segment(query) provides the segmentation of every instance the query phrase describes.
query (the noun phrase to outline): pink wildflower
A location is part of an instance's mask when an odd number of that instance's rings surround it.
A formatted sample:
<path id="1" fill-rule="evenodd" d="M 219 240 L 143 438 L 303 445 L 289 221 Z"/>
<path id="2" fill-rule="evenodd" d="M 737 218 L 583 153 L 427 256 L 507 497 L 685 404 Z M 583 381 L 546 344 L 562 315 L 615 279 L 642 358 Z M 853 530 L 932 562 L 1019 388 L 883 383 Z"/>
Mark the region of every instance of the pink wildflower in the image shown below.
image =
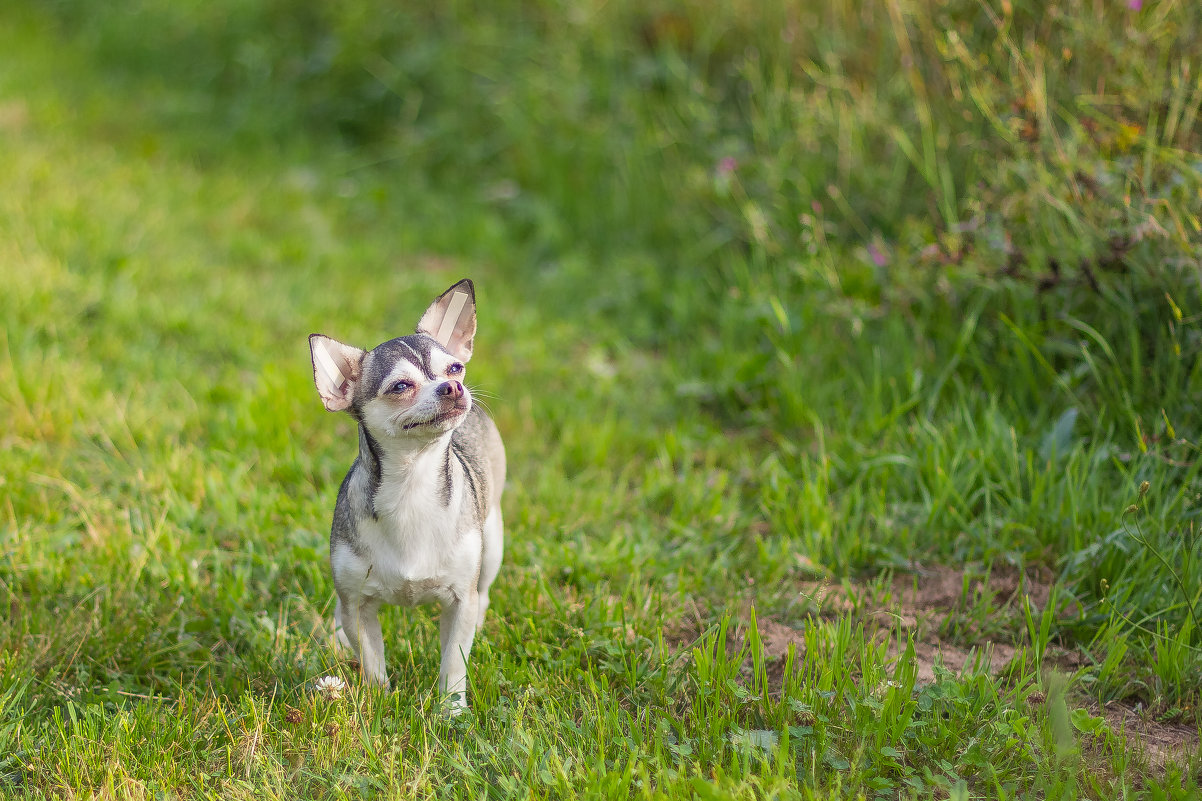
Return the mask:
<path id="1" fill-rule="evenodd" d="M 868 254 L 871 260 L 876 267 L 881 268 L 885 267 L 888 263 L 888 258 L 885 252 L 875 243 L 870 243 L 867 248 Z"/>

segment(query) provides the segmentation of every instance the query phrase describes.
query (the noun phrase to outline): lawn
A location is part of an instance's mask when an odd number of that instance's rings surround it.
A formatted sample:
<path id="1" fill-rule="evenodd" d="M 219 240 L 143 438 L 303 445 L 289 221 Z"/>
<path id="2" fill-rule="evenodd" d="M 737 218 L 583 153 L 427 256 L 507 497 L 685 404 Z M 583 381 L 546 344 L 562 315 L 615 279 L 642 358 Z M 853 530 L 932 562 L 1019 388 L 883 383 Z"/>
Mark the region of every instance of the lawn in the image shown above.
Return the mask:
<path id="1" fill-rule="evenodd" d="M 401 10 L 370 0 L 317 10 L 276 0 L 108 4 L 67 0 L 0 7 L 0 796 L 20 798 L 1199 798 L 1202 568 L 1196 529 L 1202 505 L 1202 234 L 1202 12 L 1184 3 L 825 1 L 821 3 L 417 2 Z M 392 692 L 373 690 L 329 647 L 334 596 L 326 545 L 335 495 L 357 449 L 353 421 L 324 411 L 312 381 L 307 338 L 314 330 L 366 347 L 410 331 L 431 298 L 463 276 L 475 280 L 480 324 L 468 382 L 496 420 L 508 450 L 505 559 L 469 669 L 471 713 L 452 719 L 439 713 L 437 610 L 388 608 L 382 617 Z M 330 674 L 348 682 L 338 698 L 315 688 Z"/>

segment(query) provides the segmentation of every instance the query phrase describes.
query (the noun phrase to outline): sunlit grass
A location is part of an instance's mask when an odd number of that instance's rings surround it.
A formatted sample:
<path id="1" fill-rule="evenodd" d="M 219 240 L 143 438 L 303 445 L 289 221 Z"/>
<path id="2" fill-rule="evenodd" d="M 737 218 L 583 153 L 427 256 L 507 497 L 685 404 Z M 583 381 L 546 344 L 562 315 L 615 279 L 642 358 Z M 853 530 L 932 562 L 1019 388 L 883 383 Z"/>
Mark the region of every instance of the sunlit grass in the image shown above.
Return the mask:
<path id="1" fill-rule="evenodd" d="M 539 126 L 524 104 L 569 98 L 582 83 L 624 97 L 626 74 L 556 48 L 539 56 L 580 72 L 531 71 L 494 132 L 465 110 L 435 119 L 460 135 L 466 170 L 480 164 L 479 142 L 502 142 L 478 187 L 440 159 L 450 144 L 418 125 L 395 151 L 353 147 L 323 131 L 280 133 L 288 108 L 254 106 L 256 87 L 239 86 L 224 117 L 219 82 L 144 69 L 162 55 L 125 48 L 138 16 L 63 36 L 35 12 L 5 12 L 0 73 L 0 313 L 0 789 L 33 797 L 770 797 L 996 797 L 1196 794 L 1196 759 L 1178 752 L 1165 768 L 1123 733 L 1097 723 L 1090 703 L 1124 702 L 1150 718 L 1197 731 L 1201 662 L 1186 599 L 1155 550 L 1197 588 L 1196 541 L 1180 535 L 1198 515 L 1198 297 L 1190 283 L 1168 303 L 1116 278 L 1097 291 L 999 277 L 987 248 L 947 264 L 966 194 L 964 158 L 934 130 L 892 131 L 880 117 L 919 88 L 908 74 L 875 100 L 855 81 L 912 25 L 916 48 L 936 45 L 923 10 L 906 3 L 859 29 L 850 5 L 832 4 L 834 19 L 862 36 L 839 96 L 814 111 L 822 155 L 797 166 L 824 195 L 819 213 L 788 167 L 806 147 L 788 86 L 737 55 L 770 18 L 726 19 L 728 40 L 711 39 L 696 10 L 649 33 L 596 20 L 587 36 L 602 64 L 618 64 L 635 39 L 672 36 L 638 57 L 659 98 L 612 131 L 588 114 Z M 389 610 L 383 618 L 394 693 L 372 692 L 327 647 L 332 599 L 325 544 L 334 495 L 355 450 L 350 422 L 324 414 L 311 382 L 305 336 L 317 330 L 367 345 L 406 331 L 433 293 L 465 274 L 478 282 L 481 327 L 472 371 L 508 443 L 507 555 L 471 669 L 473 716 L 449 722 L 435 712 L 436 626 L 429 610 Z M 692 83 L 698 64 L 741 66 L 754 89 L 734 153 L 686 153 L 715 85 Z M 910 636 L 1014 647 L 1016 656 L 995 676 L 980 667 L 918 683 Z M 891 576 L 913 571 L 918 585 L 938 563 L 966 568 L 964 597 L 911 623 L 895 610 Z M 1173 125 L 1144 152 L 1150 175 L 1191 146 L 1193 90 L 1172 84 Z M 969 576 L 1031 570 L 1055 586 L 1043 606 L 974 588 Z M 925 89 L 932 126 L 948 125 L 966 102 Z M 449 42 L 502 36 L 504 15 L 444 35 Z M 1007 151 L 1006 170 L 1041 170 L 1047 153 Z M 862 140 L 823 138 L 856 123 L 855 110 L 880 127 Z M 848 606 L 812 599 L 816 576 L 854 597 Z M 460 55 L 498 82 L 499 48 Z M 1022 233 L 1062 257 L 1063 231 Z M 906 135 L 915 140 L 879 164 L 873 148 Z M 1124 509 L 1138 500 L 1142 543 L 1124 525 Z M 349 683 L 337 699 L 316 685 L 326 675 Z M 834 164 L 846 209 L 818 169 Z M 813 62 L 801 74 L 839 78 L 830 62 Z M 1056 191 L 1041 178 L 1014 202 Z M 1010 45 L 991 41 L 980 50 L 996 62 Z M 793 637 L 777 654 L 760 634 Z M 170 36 L 208 31 L 199 17 Z M 964 127 L 993 148 L 993 129 Z M 923 236 L 944 255 L 921 260 Z M 909 194 L 934 191 L 931 211 Z M 971 74 L 965 86 L 1001 91 Z"/>

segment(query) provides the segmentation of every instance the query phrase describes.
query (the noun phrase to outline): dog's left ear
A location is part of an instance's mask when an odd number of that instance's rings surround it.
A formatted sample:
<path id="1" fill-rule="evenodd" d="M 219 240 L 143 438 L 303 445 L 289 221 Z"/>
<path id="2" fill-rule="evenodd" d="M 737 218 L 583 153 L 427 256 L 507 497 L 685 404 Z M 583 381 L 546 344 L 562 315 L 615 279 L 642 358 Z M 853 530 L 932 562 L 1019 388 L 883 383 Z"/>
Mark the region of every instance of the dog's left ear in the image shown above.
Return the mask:
<path id="1" fill-rule="evenodd" d="M 429 306 L 417 326 L 417 332 L 432 336 L 460 361 L 467 362 L 471 358 L 476 327 L 476 309 L 473 282 L 469 279 L 463 279 L 449 288 Z"/>

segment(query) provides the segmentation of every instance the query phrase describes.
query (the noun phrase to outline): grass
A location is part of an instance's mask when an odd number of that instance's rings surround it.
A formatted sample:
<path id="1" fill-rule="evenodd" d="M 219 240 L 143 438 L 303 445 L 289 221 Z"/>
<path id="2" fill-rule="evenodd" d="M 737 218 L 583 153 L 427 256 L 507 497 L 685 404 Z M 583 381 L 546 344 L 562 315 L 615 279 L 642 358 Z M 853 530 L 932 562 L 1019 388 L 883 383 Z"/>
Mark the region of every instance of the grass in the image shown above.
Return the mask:
<path id="1" fill-rule="evenodd" d="M 374 100 L 350 51 L 293 74 L 278 52 L 315 53 L 323 24 L 268 2 L 223 18 L 221 9 L 143 3 L 127 14 L 64 3 L 1 11 L 0 194 L 0 439 L 0 790 L 16 797 L 1051 797 L 1197 797 L 1200 672 L 1195 524 L 1199 502 L 1197 229 L 1196 17 L 1172 2 L 1141 12 L 1068 5 L 1051 33 L 1077 54 L 1067 60 L 1038 45 L 1047 24 L 1018 3 L 1009 22 L 959 8 L 888 2 L 871 20 L 841 2 L 820 7 L 830 39 L 779 36 L 800 23 L 772 3 L 761 12 L 585 7 L 581 19 L 553 4 L 471 6 L 336 22 L 410 82 Z M 473 715 L 452 722 L 435 714 L 436 631 L 430 610 L 388 610 L 383 621 L 394 693 L 367 690 L 327 646 L 332 594 L 324 546 L 335 493 L 355 447 L 350 423 L 320 410 L 306 358 L 311 330 L 368 346 L 406 330 L 436 292 L 466 274 L 478 282 L 481 325 L 471 379 L 495 415 L 510 452 L 506 558 L 470 674 Z M 936 639 L 949 649 L 1013 648 L 1000 671 L 978 661 L 919 682 L 915 656 Z M 1108 716 L 1106 704 L 1193 737 L 1190 748 L 1156 756 Z M 940 564 L 963 569 L 962 589 L 937 605 L 906 605 L 903 585 L 930 586 Z M 1006 573 L 1041 578 L 1047 598 L 996 589 Z M 351 683 L 343 699 L 322 700 L 312 682 L 333 672 Z M 1090 58 L 1119 88 L 1095 94 Z M 1149 217 L 1169 233 L 1133 240 Z"/>

